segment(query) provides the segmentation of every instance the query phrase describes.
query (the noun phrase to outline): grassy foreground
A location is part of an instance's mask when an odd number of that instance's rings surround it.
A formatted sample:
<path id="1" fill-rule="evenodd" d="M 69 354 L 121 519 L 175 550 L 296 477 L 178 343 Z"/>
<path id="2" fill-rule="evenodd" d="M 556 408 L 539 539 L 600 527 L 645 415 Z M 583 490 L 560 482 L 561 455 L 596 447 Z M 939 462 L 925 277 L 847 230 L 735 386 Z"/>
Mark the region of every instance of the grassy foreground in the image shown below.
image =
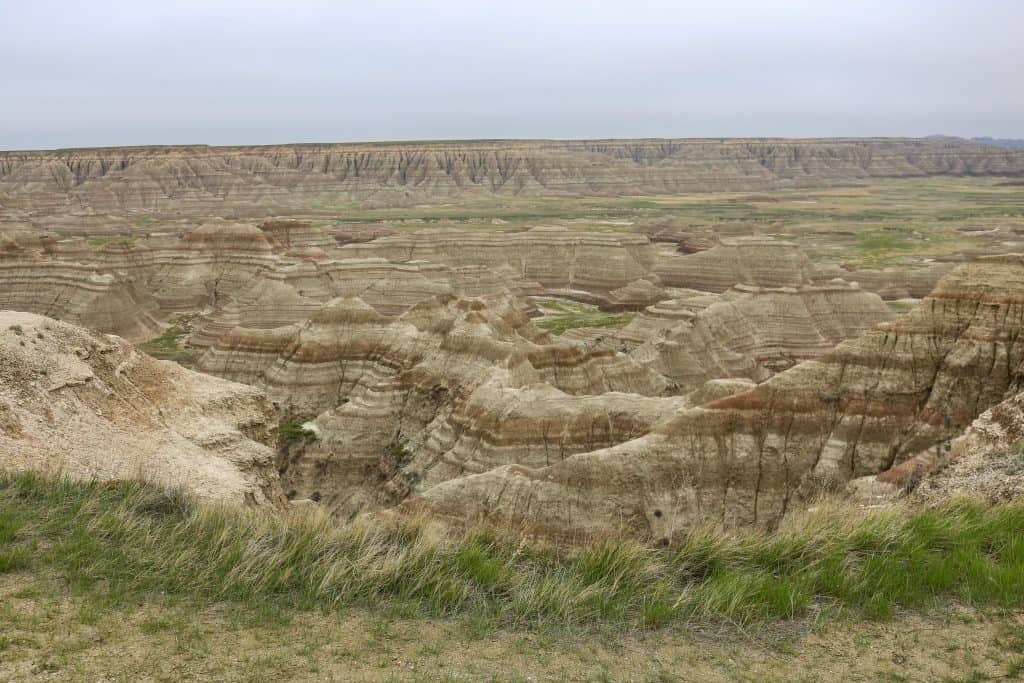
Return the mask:
<path id="1" fill-rule="evenodd" d="M 800 529 L 769 536 L 698 533 L 672 548 L 651 549 L 632 542 L 600 542 L 577 551 L 538 546 L 482 529 L 443 539 L 435 526 L 416 519 L 335 527 L 323 514 L 297 514 L 284 517 L 195 504 L 179 492 L 136 483 L 73 483 L 22 474 L 0 476 L 0 572 L 51 573 L 75 594 L 114 608 L 154 595 L 287 609 L 312 610 L 369 607 L 405 618 L 463 615 L 478 628 L 535 629 L 541 627 L 657 628 L 671 622 L 747 624 L 837 611 L 868 618 L 886 617 L 898 608 L 925 608 L 954 601 L 967 606 L 1016 609 L 1024 605 L 1024 504 L 988 507 L 966 500 L 952 501 L 939 508 L 908 513 L 896 510 L 857 516 L 828 509 L 807 519 Z"/>

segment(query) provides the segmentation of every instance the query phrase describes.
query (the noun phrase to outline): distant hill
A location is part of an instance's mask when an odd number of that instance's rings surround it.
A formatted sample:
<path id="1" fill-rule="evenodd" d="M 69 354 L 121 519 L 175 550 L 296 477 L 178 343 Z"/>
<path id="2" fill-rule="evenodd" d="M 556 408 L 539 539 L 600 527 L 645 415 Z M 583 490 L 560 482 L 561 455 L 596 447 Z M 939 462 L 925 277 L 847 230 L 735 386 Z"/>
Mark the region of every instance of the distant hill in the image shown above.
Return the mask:
<path id="1" fill-rule="evenodd" d="M 993 138 L 991 137 L 974 137 L 971 141 L 1008 148 L 1024 148 L 1024 139 Z"/>
<path id="2" fill-rule="evenodd" d="M 178 215 L 279 215 L 371 199 L 378 206 L 446 202 L 458 197 L 498 195 L 537 197 L 594 196 L 633 196 L 718 191 L 754 192 L 769 189 L 844 185 L 861 179 L 948 175 L 1024 177 L 1024 152 L 956 138 L 942 137 L 926 139 L 909 138 L 550 140 L 528 140 L 281 145 L 238 147 L 180 146 L 0 152 L 0 214 L 15 211 L 54 215 L 73 210 L 106 213 L 125 211 Z"/>

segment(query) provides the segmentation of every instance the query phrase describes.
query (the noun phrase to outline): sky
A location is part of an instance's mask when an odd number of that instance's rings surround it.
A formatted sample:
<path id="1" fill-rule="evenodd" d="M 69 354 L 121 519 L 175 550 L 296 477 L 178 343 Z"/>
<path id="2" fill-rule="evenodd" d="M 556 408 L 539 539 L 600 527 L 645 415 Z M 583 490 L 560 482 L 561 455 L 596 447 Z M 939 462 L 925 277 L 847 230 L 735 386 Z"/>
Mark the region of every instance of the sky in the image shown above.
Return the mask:
<path id="1" fill-rule="evenodd" d="M 287 0 L 238 2 L 233 0 L 0 0 L 0 150 L 147 144 L 258 144 L 417 139 L 931 135 L 1024 137 L 1024 1 L 1020 0 L 588 0 L 515 1 Z"/>

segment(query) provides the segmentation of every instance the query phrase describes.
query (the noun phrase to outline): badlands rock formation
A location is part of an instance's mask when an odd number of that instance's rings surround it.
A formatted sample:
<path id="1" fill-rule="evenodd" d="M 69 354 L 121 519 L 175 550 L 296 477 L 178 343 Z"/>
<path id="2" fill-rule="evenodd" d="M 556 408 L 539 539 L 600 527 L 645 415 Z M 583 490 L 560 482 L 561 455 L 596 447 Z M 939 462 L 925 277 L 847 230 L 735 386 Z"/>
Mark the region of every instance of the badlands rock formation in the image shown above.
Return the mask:
<path id="1" fill-rule="evenodd" d="M 470 472 L 482 472 L 509 461 L 541 465 L 635 437 L 682 405 L 682 398 L 657 399 L 667 391 L 665 380 L 621 354 L 603 349 L 587 351 L 575 343 L 559 343 L 530 323 L 525 307 L 514 298 L 506 295 L 481 298 L 438 297 L 421 303 L 399 317 L 384 316 L 354 296 L 334 300 L 302 325 L 266 331 L 238 329 L 222 337 L 197 362 L 198 369 L 265 388 L 286 414 L 316 418 L 309 426 L 319 438 L 284 465 L 286 486 L 298 495 L 319 498 L 339 513 L 349 513 L 401 499 L 411 488 Z"/>
<path id="2" fill-rule="evenodd" d="M 487 517 L 533 525 L 553 533 L 575 536 L 611 530 L 666 539 L 701 521 L 772 526 L 789 510 L 824 489 L 837 487 L 854 478 L 881 472 L 915 458 L 927 463 L 942 455 L 946 443 L 965 429 L 979 414 L 1024 388 L 1024 344 L 1019 340 L 1024 317 L 1024 256 L 988 257 L 954 270 L 913 312 L 842 344 L 819 359 L 803 362 L 748 391 L 678 412 L 640 437 L 608 448 L 574 455 L 544 468 L 510 464 L 479 474 L 450 479 L 420 492 L 405 505 L 457 517 Z"/>
<path id="3" fill-rule="evenodd" d="M 668 255 L 658 261 L 655 271 L 661 282 L 667 286 L 713 292 L 723 292 L 738 284 L 772 287 L 795 287 L 810 281 L 815 275 L 814 267 L 804 253 L 794 244 L 767 238 L 752 237 L 728 239 L 707 250 L 685 255 L 681 254 Z"/>
<path id="4" fill-rule="evenodd" d="M 637 195 L 835 185 L 861 178 L 942 175 L 1019 175 L 1024 173 L 1024 152 L 953 139 L 879 139 L 805 139 L 506 141 L 325 145 L 312 144 L 257 147 L 155 147 L 9 152 L 0 153 L 0 208 L 58 215 L 74 211 L 115 212 L 134 209 L 167 214 L 263 216 L 353 200 L 386 205 L 477 195 Z"/>
<path id="5" fill-rule="evenodd" d="M 316 497 L 341 515 L 388 505 L 416 490 L 511 463 L 544 468 L 572 455 L 621 444 L 644 434 L 688 406 L 745 391 L 786 362 L 827 352 L 835 343 L 891 316 L 878 296 L 837 284 L 793 290 L 738 289 L 689 319 L 670 319 L 659 343 L 642 345 L 630 356 L 599 344 L 557 340 L 533 326 L 521 300 L 507 294 L 476 298 L 439 297 L 422 302 L 400 316 L 386 316 L 356 297 L 336 299 L 301 324 L 261 330 L 239 327 L 218 338 L 196 364 L 200 370 L 264 388 L 286 414 L 305 421 L 318 438 L 290 452 L 282 467 L 287 488 L 295 495 Z"/>
<path id="6" fill-rule="evenodd" d="M 746 378 L 759 382 L 802 361 L 822 355 L 842 341 L 853 337 L 894 316 L 878 295 L 839 282 L 824 285 L 772 288 L 738 285 L 717 298 L 701 296 L 665 303 L 642 314 L 619 333 L 648 340 L 631 352 L 631 357 L 662 375 L 682 389 L 693 390 L 709 380 L 721 378 Z"/>
<path id="7" fill-rule="evenodd" d="M 0 310 L 0 469 L 41 471 L 51 475 L 102 479 L 141 479 L 163 485 L 180 486 L 202 498 L 280 508 L 284 503 L 274 462 L 276 414 L 264 396 L 253 388 L 188 371 L 174 363 L 154 360 L 117 337 L 102 335 L 34 314 Z"/>
<path id="8" fill-rule="evenodd" d="M 911 499 L 915 502 L 927 503 L 957 495 L 969 495 L 986 499 L 992 502 L 1000 502 L 1024 495 L 1024 394 L 1017 394 L 984 412 L 973 422 L 965 434 L 955 440 L 946 456 L 937 463 L 936 470 L 923 477 L 924 471 L 914 473 L 915 479 L 907 484 L 917 484 Z"/>
<path id="9" fill-rule="evenodd" d="M 143 339 L 157 335 L 163 322 L 180 315 L 190 316 L 188 345 L 204 352 L 196 364 L 202 371 L 261 387 L 270 393 L 285 420 L 308 420 L 319 438 L 289 448 L 280 464 L 294 496 L 316 496 L 340 514 L 390 505 L 436 484 L 513 463 L 536 468 L 633 440 L 686 407 L 737 393 L 798 361 L 825 353 L 831 346 L 889 317 L 878 297 L 841 283 L 813 284 L 814 271 L 792 245 L 756 240 L 723 244 L 707 252 L 670 259 L 695 259 L 690 283 L 708 291 L 687 293 L 661 286 L 656 269 L 662 258 L 644 236 L 549 229 L 491 235 L 428 231 L 338 246 L 311 225 L 287 220 L 251 224 L 212 220 L 186 232 L 142 241 L 118 240 L 95 246 L 80 240 L 10 238 L 0 264 L 3 303 Z M 627 329 L 614 332 L 621 345 L 580 333 L 559 340 L 538 329 L 529 319 L 536 311 L 523 296 L 542 293 L 591 301 L 616 310 L 647 307 Z"/>
<path id="10" fill-rule="evenodd" d="M 325 234 L 300 223 L 280 221 L 258 225 L 212 220 L 182 235 L 135 241 L 115 241 L 96 248 L 81 240 L 41 241 L 27 247 L 19 243 L 0 255 L 0 302 L 10 308 L 53 315 L 135 340 L 151 338 L 159 328 L 156 320 L 206 310 L 195 341 L 201 345 L 234 326 L 269 328 L 303 320 L 322 304 L 336 296 L 357 295 L 384 314 L 397 315 L 431 296 L 450 294 L 481 296 L 508 290 L 520 294 L 550 293 L 598 303 L 615 310 L 638 309 L 668 296 L 652 273 L 657 255 L 646 238 L 633 234 L 593 233 L 541 228 L 514 234 L 474 234 L 429 231 L 336 247 Z"/>
<path id="11" fill-rule="evenodd" d="M 571 231 L 561 227 L 547 228 L 539 227 L 520 233 L 480 233 L 449 231 L 422 231 L 402 236 L 386 237 L 366 243 L 346 245 L 338 252 L 345 257 L 381 257 L 393 262 L 425 261 L 458 267 L 475 266 L 491 269 L 508 269 L 517 281 L 538 284 L 545 292 L 581 295 L 585 298 L 610 297 L 617 303 L 634 298 L 647 302 L 658 296 L 652 276 L 657 254 L 649 241 L 639 234 Z M 638 295 L 630 294 L 630 285 L 638 291 Z"/>
<path id="12" fill-rule="evenodd" d="M 119 274 L 103 271 L 97 267 L 78 263 L 38 259 L 0 258 L 0 309 L 30 311 L 135 340 L 144 340 L 160 334 L 158 305 L 145 289 Z"/>
<path id="13" fill-rule="evenodd" d="M 117 239 L 98 246 L 78 238 L 61 240 L 29 233 L 6 233 L 0 251 L 0 305 L 56 317 L 139 342 L 158 335 L 162 323 L 181 316 L 196 316 L 188 342 L 201 349 L 236 327 L 268 330 L 306 320 L 325 303 L 338 296 L 357 296 L 384 315 L 400 315 L 431 296 L 487 296 L 507 291 L 520 296 L 543 294 L 594 304 L 607 311 L 638 311 L 680 297 L 679 288 L 719 294 L 738 286 L 780 289 L 825 285 L 838 274 L 867 282 L 862 288 L 900 297 L 922 294 L 940 272 L 937 268 L 912 282 L 904 272 L 817 270 L 795 245 L 761 237 L 724 239 L 711 249 L 690 254 L 662 250 L 637 233 L 592 232 L 555 228 L 490 233 L 428 230 L 339 245 L 323 230 L 298 221 L 268 221 L 261 224 L 216 220 L 203 223 L 181 234 L 133 240 Z M 649 339 L 640 335 L 627 344 L 630 348 Z M 844 335 L 822 334 L 833 343 Z"/>

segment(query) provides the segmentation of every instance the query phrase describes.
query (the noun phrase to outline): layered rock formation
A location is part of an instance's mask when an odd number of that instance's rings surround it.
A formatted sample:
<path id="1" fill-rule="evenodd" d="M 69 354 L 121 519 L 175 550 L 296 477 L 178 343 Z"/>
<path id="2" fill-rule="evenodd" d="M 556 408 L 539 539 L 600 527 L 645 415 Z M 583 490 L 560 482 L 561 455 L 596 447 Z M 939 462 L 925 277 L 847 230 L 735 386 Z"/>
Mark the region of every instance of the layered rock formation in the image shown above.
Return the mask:
<path id="1" fill-rule="evenodd" d="M 400 499 L 411 488 L 512 461 L 540 465 L 635 437 L 685 403 L 680 398 L 659 398 L 668 387 L 659 376 L 615 352 L 556 341 L 530 323 L 525 306 L 505 295 L 480 298 L 439 297 L 418 304 L 401 316 L 384 316 L 356 297 L 336 299 L 301 325 L 265 331 L 238 329 L 222 337 L 196 363 L 201 370 L 264 387 L 288 415 L 317 416 L 310 425 L 320 438 L 286 465 L 285 482 L 298 495 L 317 495 L 338 512 L 346 513 Z M 409 460 L 388 465 L 389 457 L 407 451 Z"/>
<path id="2" fill-rule="evenodd" d="M 538 229 L 512 235 L 468 235 L 427 231 L 345 248 L 308 246 L 325 242 L 323 234 L 305 224 L 286 221 L 267 222 L 262 226 L 214 220 L 183 234 L 140 241 L 118 240 L 95 247 L 82 240 L 51 241 L 10 236 L 0 257 L 0 303 L 11 308 L 56 316 L 137 341 L 153 338 L 160 332 L 160 321 L 198 313 L 188 343 L 203 348 L 234 328 L 269 329 L 303 321 L 333 297 L 356 295 L 385 315 L 400 315 L 419 302 L 440 295 L 484 296 L 507 291 L 519 294 L 550 292 L 597 303 L 614 310 L 637 309 L 668 296 L 650 272 L 655 256 L 645 238 L 627 234 L 596 235 L 559 229 Z"/>
<path id="3" fill-rule="evenodd" d="M 0 207 L 44 213 L 138 210 L 199 215 L 282 215 L 286 209 L 355 200 L 387 205 L 470 195 L 510 194 L 548 196 L 669 194 L 700 191 L 757 190 L 781 187 L 826 186 L 862 178 L 943 175 L 1024 174 L 1024 153 L 955 139 L 890 139 L 805 139 L 502 141 L 242 147 L 143 147 L 0 153 Z"/>
<path id="4" fill-rule="evenodd" d="M 826 285 L 808 285 L 796 288 L 768 288 L 738 285 L 704 308 L 696 310 L 699 301 L 707 302 L 707 297 L 684 299 L 674 308 L 663 305 L 650 316 L 642 314 L 621 333 L 649 339 L 632 352 L 632 358 L 658 372 L 680 387 L 691 390 L 714 378 L 744 378 L 761 381 L 802 361 L 822 355 L 842 341 L 853 337 L 892 317 L 892 313 L 878 296 L 840 282 Z M 657 315 L 667 310 L 677 313 L 672 317 Z"/>
<path id="5" fill-rule="evenodd" d="M 815 275 L 815 269 L 805 254 L 794 244 L 767 238 L 752 237 L 728 239 L 707 250 L 685 255 L 675 254 L 663 256 L 656 265 L 655 272 L 665 286 L 684 288 L 712 292 L 723 292 L 738 284 L 768 287 L 795 287 L 810 281 Z"/>
<path id="6" fill-rule="evenodd" d="M 386 237 L 366 243 L 346 245 L 338 251 L 342 257 L 382 257 L 393 262 L 423 261 L 456 267 L 473 266 L 495 269 L 510 269 L 514 277 L 523 283 L 536 283 L 548 293 L 603 295 L 631 285 L 642 293 L 641 300 L 649 300 L 654 283 L 637 281 L 651 277 L 657 255 L 649 241 L 643 236 L 627 233 L 573 231 L 558 227 L 540 227 L 518 233 L 484 233 L 426 230 L 400 236 Z M 616 295 L 621 299 L 629 299 L 629 290 Z"/>
<path id="7" fill-rule="evenodd" d="M 838 267 L 819 268 L 816 275 L 818 279 L 838 278 L 858 284 L 862 288 L 878 293 L 885 300 L 896 300 L 910 298 L 919 299 L 928 295 L 934 288 L 942 277 L 952 269 L 953 265 L 944 263 L 921 268 L 866 270 L 868 269 L 849 270 Z"/>
<path id="8" fill-rule="evenodd" d="M 6 309 L 35 312 L 84 326 L 119 335 L 135 341 L 146 340 L 160 333 L 158 304 L 145 289 L 119 274 L 101 271 L 95 267 L 72 262 L 60 262 L 47 259 L 14 257 L 6 259 L 0 257 L 0 309 Z"/>
<path id="9" fill-rule="evenodd" d="M 276 414 L 264 396 L 253 388 L 188 371 L 173 363 L 153 360 L 118 337 L 102 335 L 34 314 L 0 310 L 0 468 L 41 471 L 51 475 L 95 479 L 138 479 L 169 486 L 180 486 L 202 498 L 271 507 L 284 505 L 271 447 L 276 437 Z"/>
<path id="10" fill-rule="evenodd" d="M 913 312 L 842 344 L 818 359 L 799 364 L 748 391 L 683 410 L 639 438 L 612 447 L 576 455 L 544 468 L 510 464 L 476 475 L 452 479 L 425 490 L 405 505 L 461 518 L 482 516 L 530 524 L 554 534 L 576 535 L 615 531 L 667 539 L 700 521 L 773 526 L 789 510 L 823 490 L 839 486 L 853 478 L 881 472 L 914 458 L 927 461 L 940 455 L 946 442 L 964 430 L 978 414 L 1024 388 L 1024 343 L 1019 339 L 1024 319 L 1024 256 L 990 257 L 955 269 Z"/>

